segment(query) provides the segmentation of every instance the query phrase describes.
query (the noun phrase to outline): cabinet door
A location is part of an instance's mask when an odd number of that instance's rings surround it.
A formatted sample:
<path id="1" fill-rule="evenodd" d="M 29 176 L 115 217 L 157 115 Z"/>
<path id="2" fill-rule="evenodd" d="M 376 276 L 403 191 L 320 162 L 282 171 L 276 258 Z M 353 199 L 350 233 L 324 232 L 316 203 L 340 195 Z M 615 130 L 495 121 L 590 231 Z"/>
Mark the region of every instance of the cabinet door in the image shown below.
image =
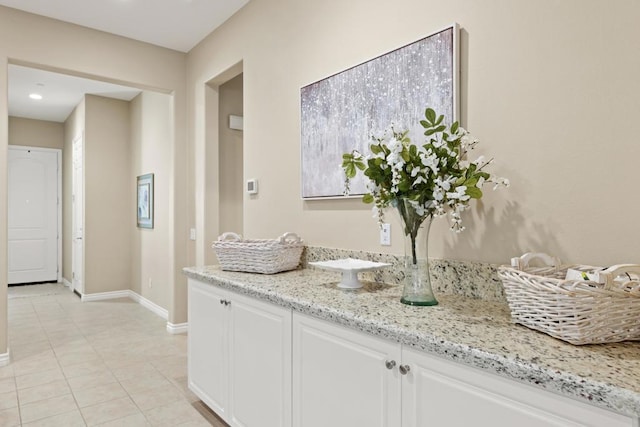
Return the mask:
<path id="1" fill-rule="evenodd" d="M 291 310 L 232 294 L 230 316 L 230 413 L 231 425 L 246 427 L 291 427 Z"/>
<path id="2" fill-rule="evenodd" d="M 228 401 L 227 316 L 228 308 L 221 302 L 225 297 L 225 293 L 212 286 L 190 279 L 188 279 L 188 368 L 189 388 L 207 405 L 224 419 L 228 408 Z"/>
<path id="3" fill-rule="evenodd" d="M 293 331 L 293 424 L 297 427 L 397 427 L 400 419 L 400 378 L 397 366 L 387 370 L 386 361 L 392 361 L 398 364 L 400 355 L 400 345 L 379 339 L 372 336 L 305 316 L 294 313 Z"/>
<path id="4" fill-rule="evenodd" d="M 403 364 L 410 367 L 409 373 L 402 378 L 402 427 L 451 426 L 534 427 L 557 426 L 632 426 L 631 419 L 618 414 L 504 378 L 466 366 L 410 349 L 404 348 L 402 352 Z"/>

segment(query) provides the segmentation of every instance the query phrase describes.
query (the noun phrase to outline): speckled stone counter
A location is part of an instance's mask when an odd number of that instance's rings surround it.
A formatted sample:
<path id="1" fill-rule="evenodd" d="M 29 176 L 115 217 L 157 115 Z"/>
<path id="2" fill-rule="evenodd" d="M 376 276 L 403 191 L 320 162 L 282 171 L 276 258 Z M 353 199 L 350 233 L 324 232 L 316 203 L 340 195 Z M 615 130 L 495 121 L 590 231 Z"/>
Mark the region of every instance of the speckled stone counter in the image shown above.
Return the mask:
<path id="1" fill-rule="evenodd" d="M 430 307 L 413 307 L 400 304 L 401 288 L 397 285 L 383 285 L 368 281 L 363 289 L 352 291 L 338 289 L 339 274 L 310 268 L 271 275 L 225 272 L 216 267 L 196 267 L 183 269 L 188 277 L 281 306 L 384 338 L 452 360 L 634 417 L 640 417 L 640 343 L 628 343 L 582 346 L 574 346 L 521 326 L 511 323 L 508 307 L 504 302 L 468 298 L 460 295 L 437 295 L 441 305 Z"/>

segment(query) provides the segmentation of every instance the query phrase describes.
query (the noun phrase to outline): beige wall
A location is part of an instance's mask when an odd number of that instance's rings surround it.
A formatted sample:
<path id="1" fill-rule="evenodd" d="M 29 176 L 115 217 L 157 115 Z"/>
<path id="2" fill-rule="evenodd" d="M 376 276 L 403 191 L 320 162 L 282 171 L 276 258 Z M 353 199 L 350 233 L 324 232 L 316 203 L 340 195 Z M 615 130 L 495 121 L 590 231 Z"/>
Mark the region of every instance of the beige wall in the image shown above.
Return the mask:
<path id="1" fill-rule="evenodd" d="M 242 101 L 243 87 L 242 74 L 219 86 L 219 169 L 219 178 L 220 182 L 219 195 L 220 211 L 219 215 L 220 221 L 219 227 L 221 232 L 231 231 L 239 234 L 243 234 L 243 200 L 244 196 L 243 173 L 243 131 L 229 129 L 229 115 L 243 116 Z"/>
<path id="2" fill-rule="evenodd" d="M 129 226 L 131 237 L 131 289 L 158 305 L 168 309 L 172 295 L 170 266 L 171 262 L 169 213 L 171 209 L 168 189 L 170 184 L 171 168 L 171 106 L 172 100 L 169 95 L 148 92 L 144 92 L 131 101 L 131 145 L 130 149 L 131 167 L 128 173 L 128 181 L 133 184 L 137 176 L 149 173 L 154 173 L 154 229 L 141 229 L 136 227 L 135 212 L 136 194 L 135 189 L 131 195 L 131 205 L 135 208 L 129 213 L 133 221 Z"/>
<path id="3" fill-rule="evenodd" d="M 169 319 L 174 323 L 186 322 L 186 281 L 179 269 L 188 264 L 187 251 L 193 244 L 188 241 L 187 192 L 186 98 L 185 85 L 185 54 L 78 26 L 72 25 L 7 8 L 0 6 L 0 93 L 7 93 L 7 67 L 9 63 L 32 66 L 84 76 L 172 94 L 170 135 L 171 139 L 171 169 L 168 192 L 170 211 L 167 215 L 170 230 L 168 250 L 172 253 L 169 269 L 171 294 L 169 305 Z M 6 224 L 6 173 L 1 173 L 0 178 L 0 271 L 6 272 Z M 8 140 L 7 123 L 7 97 L 0 97 L 0 169 L 6 170 L 6 153 Z M 0 355 L 7 351 L 6 277 L 0 281 Z"/>
<path id="4" fill-rule="evenodd" d="M 9 117 L 8 126 L 8 141 L 10 145 L 30 146 L 57 149 L 63 149 L 64 145 L 64 126 L 62 123 L 16 117 Z"/>
<path id="5" fill-rule="evenodd" d="M 135 221 L 132 194 L 134 187 L 129 179 L 130 163 L 130 143 L 129 102 L 90 95 L 85 95 L 84 162 L 84 293 L 88 294 L 129 289 L 131 273 L 131 222 Z"/>
<path id="6" fill-rule="evenodd" d="M 633 196 L 633 184 L 629 185 L 640 151 L 635 136 L 640 133 L 640 103 L 640 56 L 630 54 L 628 41 L 640 39 L 640 3 L 634 0 L 603 2 L 595 0 L 540 1 L 506 0 L 483 2 L 469 0 L 435 1 L 430 0 L 301 2 L 294 0 L 253 1 L 188 54 L 188 82 L 190 115 L 194 203 L 190 206 L 197 223 L 204 215 L 204 182 L 208 165 L 201 162 L 205 149 L 205 83 L 239 62 L 244 63 L 244 177 L 260 179 L 260 193 L 255 199 L 244 199 L 244 234 L 248 237 L 274 237 L 286 230 L 296 231 L 311 245 L 402 253 L 401 233 L 392 215 L 392 247 L 380 247 L 378 229 L 368 207 L 353 200 L 307 202 L 300 200 L 299 121 L 300 87 L 414 41 L 455 21 L 461 26 L 461 123 L 482 141 L 481 152 L 496 158 L 492 171 L 511 179 L 512 188 L 501 192 L 487 191 L 486 197 L 463 216 L 468 230 L 458 236 L 449 232 L 446 219 L 439 220 L 432 229 L 431 257 L 506 263 L 511 257 L 529 250 L 550 252 L 567 261 L 603 265 L 624 262 L 640 262 L 637 247 L 640 225 L 640 199 Z M 208 242 L 201 241 L 195 255 L 199 263 L 203 258 Z"/>

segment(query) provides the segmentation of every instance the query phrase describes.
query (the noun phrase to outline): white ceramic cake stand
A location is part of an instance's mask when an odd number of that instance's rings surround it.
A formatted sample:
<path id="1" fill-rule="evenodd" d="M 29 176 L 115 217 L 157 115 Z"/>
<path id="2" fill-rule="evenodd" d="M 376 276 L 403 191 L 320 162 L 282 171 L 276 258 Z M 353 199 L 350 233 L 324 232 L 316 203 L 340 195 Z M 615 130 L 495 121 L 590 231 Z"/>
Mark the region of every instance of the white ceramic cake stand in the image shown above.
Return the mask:
<path id="1" fill-rule="evenodd" d="M 356 259 L 349 258 L 345 259 L 333 260 L 327 261 L 311 262 L 308 264 L 323 269 L 335 271 L 340 271 L 342 274 L 341 282 L 337 286 L 344 289 L 357 289 L 362 287 L 363 285 L 358 279 L 358 272 L 372 271 L 390 266 L 392 265 L 388 263 L 382 263 Z"/>

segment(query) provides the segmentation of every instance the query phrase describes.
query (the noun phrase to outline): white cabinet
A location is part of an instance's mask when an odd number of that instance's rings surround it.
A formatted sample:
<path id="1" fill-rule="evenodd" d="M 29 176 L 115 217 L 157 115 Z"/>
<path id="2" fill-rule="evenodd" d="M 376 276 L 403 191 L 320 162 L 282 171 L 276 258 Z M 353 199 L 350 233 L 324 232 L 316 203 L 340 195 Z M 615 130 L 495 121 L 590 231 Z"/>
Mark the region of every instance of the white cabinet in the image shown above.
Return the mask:
<path id="1" fill-rule="evenodd" d="M 399 427 L 470 426 L 513 427 L 589 426 L 598 427 L 634 426 L 633 419 L 524 384 L 406 347 L 334 324 L 293 313 L 293 424 L 298 427 L 373 427 L 380 426 Z"/>
<path id="2" fill-rule="evenodd" d="M 189 388 L 232 427 L 291 427 L 291 310 L 235 294 L 189 278 L 189 337 Z"/>
<path id="3" fill-rule="evenodd" d="M 386 427 L 397 427 L 400 416 L 400 377 L 395 365 L 400 357 L 400 345 L 295 313 L 293 327 L 293 424 L 297 427 Z M 386 367 L 388 361 L 390 369 Z"/>
<path id="4" fill-rule="evenodd" d="M 640 427 L 638 419 L 625 416 L 462 364 L 454 362 L 330 322 L 314 318 L 271 304 L 236 294 L 189 278 L 189 388 L 232 427 L 422 427 L 458 426 L 525 427 L 576 426 Z"/>
<path id="5" fill-rule="evenodd" d="M 221 293 L 214 287 L 189 279 L 188 284 L 188 315 L 189 319 L 188 340 L 188 368 L 189 388 L 208 406 L 223 418 L 227 419 L 228 399 L 228 329 L 228 311 L 224 305 Z"/>
<path id="6" fill-rule="evenodd" d="M 445 426 L 537 427 L 554 426 L 586 426 L 601 427 L 634 426 L 630 418 L 555 394 L 537 389 L 529 385 L 516 382 L 505 378 L 408 348 L 402 350 L 402 363 L 411 369 L 402 379 L 402 427 Z"/>

